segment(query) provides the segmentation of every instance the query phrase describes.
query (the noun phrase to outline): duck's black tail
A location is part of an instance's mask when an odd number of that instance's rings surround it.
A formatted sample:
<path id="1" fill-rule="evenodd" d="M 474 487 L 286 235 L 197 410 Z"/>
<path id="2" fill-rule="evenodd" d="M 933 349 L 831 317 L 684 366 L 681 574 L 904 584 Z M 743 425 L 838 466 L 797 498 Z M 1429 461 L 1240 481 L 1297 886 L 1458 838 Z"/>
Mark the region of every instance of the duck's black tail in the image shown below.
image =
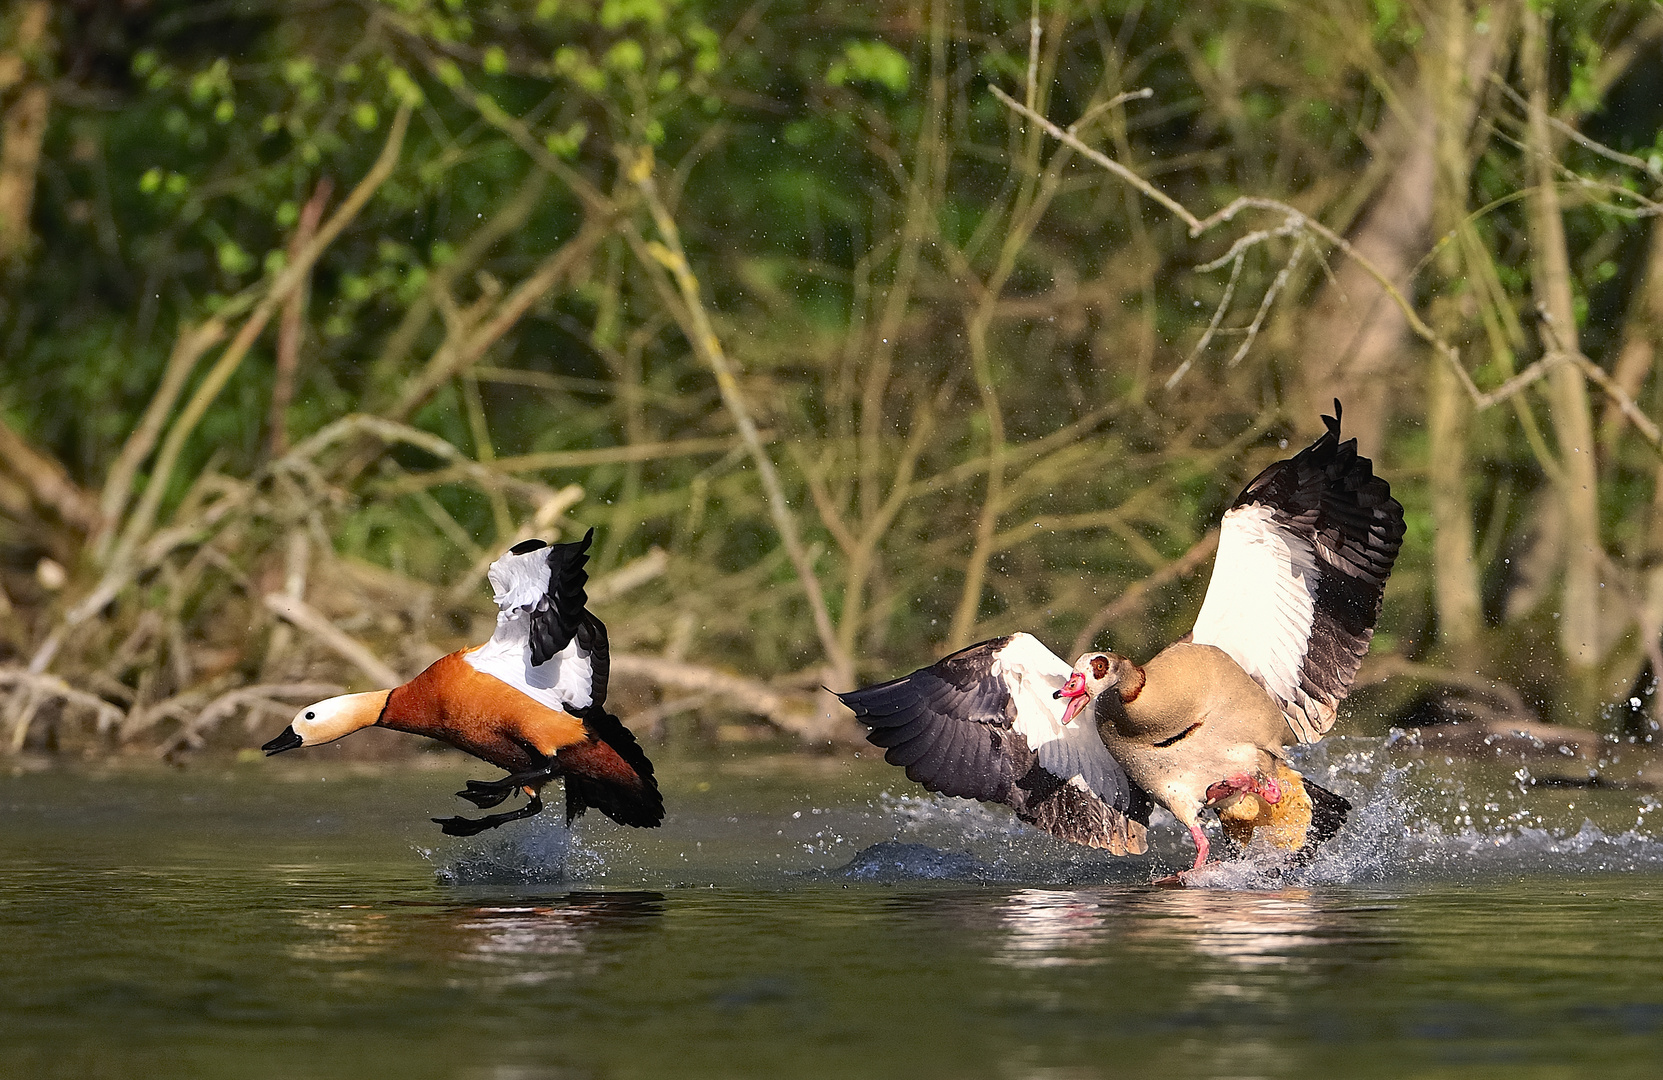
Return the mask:
<path id="1" fill-rule="evenodd" d="M 556 755 L 565 787 L 567 823 L 594 807 L 622 826 L 655 827 L 661 824 L 664 814 L 663 800 L 654 777 L 654 768 L 630 730 L 600 706 L 570 710 L 582 720 L 591 738 L 585 742 L 561 749 Z"/>

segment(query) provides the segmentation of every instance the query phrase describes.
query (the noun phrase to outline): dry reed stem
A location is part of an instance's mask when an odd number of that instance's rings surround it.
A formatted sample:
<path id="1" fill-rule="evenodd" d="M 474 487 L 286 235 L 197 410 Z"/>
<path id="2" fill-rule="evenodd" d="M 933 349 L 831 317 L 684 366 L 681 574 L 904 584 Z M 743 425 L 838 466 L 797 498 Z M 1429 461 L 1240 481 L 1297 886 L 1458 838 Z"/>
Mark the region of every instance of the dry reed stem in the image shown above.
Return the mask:
<path id="1" fill-rule="evenodd" d="M 405 682 L 404 677 L 377 657 L 371 650 L 333 625 L 323 614 L 300 599 L 280 593 L 268 593 L 261 599 L 266 607 L 363 671 L 377 687 L 395 687 Z"/>
<path id="2" fill-rule="evenodd" d="M 611 601 L 663 575 L 669 567 L 669 554 L 661 548 L 655 546 L 646 554 L 624 565 L 611 573 L 592 580 L 587 586 L 587 596 L 591 604 Z"/>
<path id="3" fill-rule="evenodd" d="M 865 744 L 858 730 L 844 718 L 822 714 L 817 707 L 814 694 L 780 690 L 759 681 L 712 668 L 681 662 L 661 656 L 614 653 L 611 658 L 611 670 L 614 675 L 644 679 L 657 685 L 712 696 L 742 710 L 763 716 L 775 726 L 808 742 L 829 742 L 857 746 Z"/>
<path id="4" fill-rule="evenodd" d="M 299 368 L 299 356 L 308 288 L 304 277 L 301 282 L 285 299 L 279 326 L 274 384 L 271 395 L 268 424 L 267 454 L 271 457 L 281 456 L 288 448 L 287 410 L 292 399 Z M 333 187 L 332 181 L 326 176 L 317 182 L 313 193 L 300 211 L 296 229 L 287 254 L 289 260 L 297 258 L 315 234 Z"/>
<path id="5" fill-rule="evenodd" d="M 491 471 L 503 474 L 589 467 L 604 464 L 634 463 L 729 452 L 741 443 L 732 436 L 713 437 L 630 444 L 586 450 L 548 451 L 496 458 L 487 468 Z M 471 463 L 407 475 L 378 485 L 378 495 L 393 496 L 464 480 L 479 481 L 476 473 L 477 463 Z M 761 432 L 764 441 L 771 440 L 772 432 Z"/>
<path id="6" fill-rule="evenodd" d="M 553 538 L 557 540 L 562 531 L 556 524 L 558 519 L 584 498 L 584 489 L 574 484 L 553 492 L 538 503 L 531 521 L 521 526 L 509 544 L 501 545 L 504 549 L 520 542 L 552 531 Z M 452 583 L 448 591 L 448 597 L 452 603 L 466 602 L 471 597 L 487 574 L 490 563 L 500 557 L 501 551 L 484 552 L 469 570 Z"/>
<path id="7" fill-rule="evenodd" d="M 40 703 L 56 698 L 72 706 L 87 710 L 97 715 L 100 731 L 120 723 L 124 715 L 121 709 L 97 696 L 74 688 L 57 676 L 35 672 L 13 666 L 0 667 L 0 687 L 22 689 L 35 704 L 23 708 L 13 719 L 10 744 L 13 754 L 20 750 L 26 737 L 29 723 Z"/>
<path id="8" fill-rule="evenodd" d="M 306 471 L 304 467 L 330 446 L 356 436 L 371 436 L 386 444 L 404 443 L 450 463 L 450 474 L 442 482 L 470 481 L 484 488 L 501 488 L 520 496 L 535 504 L 540 504 L 555 494 L 554 489 L 538 482 L 525 480 L 500 467 L 501 462 L 488 464 L 471 459 L 451 443 L 441 437 L 414 427 L 378 416 L 363 414 L 352 414 L 332 422 L 304 440 L 282 459 L 270 466 L 272 472 L 287 471 L 303 476 Z M 401 484 L 402 478 L 388 482 L 379 490 L 383 493 L 406 494 L 424 490 L 434 484 L 419 482 L 428 474 L 417 474 L 413 483 Z"/>
<path id="9" fill-rule="evenodd" d="M 314 702 L 340 693 L 345 689 L 337 684 L 318 682 L 258 684 L 236 688 L 219 695 L 157 747 L 158 756 L 166 756 L 186 747 L 201 745 L 203 733 L 232 716 L 240 709 L 266 707 L 277 710 L 292 708 L 275 699 L 290 697 Z"/>
<path id="10" fill-rule="evenodd" d="M 985 282 L 978 281 L 964 254 L 952 246 L 946 246 L 958 276 L 973 283 L 980 294 L 975 309 L 967 314 L 966 325 L 973 374 L 982 400 L 982 412 L 988 426 L 987 480 L 964 580 L 947 637 L 948 650 L 968 645 L 977 622 L 989 562 L 997 550 L 998 522 L 1005 503 L 1007 449 L 1003 413 L 992 375 L 988 338 L 1001 294 L 1021 253 L 1054 197 L 1067 156 L 1059 153 L 1041 170 L 1039 164 L 1043 141 L 1037 134 L 1028 138 L 1021 166 L 1022 183 L 1006 217 L 1008 222 L 995 266 Z M 1036 102 L 1040 28 L 1036 15 L 1031 24 L 1029 101 Z"/>
<path id="11" fill-rule="evenodd" d="M 653 158 L 649 149 L 642 148 L 620 154 L 627 176 L 643 196 L 661 239 L 660 243 L 645 242 L 627 221 L 626 232 L 649 272 L 659 268 L 670 273 L 680 294 L 680 303 L 668 303 L 694 351 L 714 373 L 722 398 L 757 468 L 766 495 L 769 510 L 808 601 L 821 645 L 835 680 L 844 685 L 853 685 L 853 663 L 838 637 L 811 560 L 798 535 L 798 529 L 772 461 L 768 455 L 734 372 L 701 298 L 700 287 L 682 247 L 679 229 L 659 195 L 653 176 Z M 660 275 L 653 272 L 652 281 L 662 289 Z"/>
<path id="12" fill-rule="evenodd" d="M 107 561 L 110 545 L 133 492 L 134 479 L 159 438 L 178 397 L 200 358 L 224 337 L 228 313 L 223 309 L 203 323 L 181 328 L 164 370 L 162 381 L 148 403 L 141 421 L 125 441 L 105 480 L 100 501 L 104 519 L 94 540 L 95 558 L 101 563 Z"/>
<path id="13" fill-rule="evenodd" d="M 483 358 L 488 349 L 499 340 L 562 278 L 584 265 L 593 251 L 612 230 L 612 216 L 608 214 L 588 218 L 576 235 L 544 259 L 535 271 L 512 290 L 478 326 L 471 320 L 462 320 L 447 327 L 446 337 L 431 357 L 421 373 L 412 380 L 397 402 L 385 415 L 396 422 L 406 419 L 442 385 Z"/>
<path id="14" fill-rule="evenodd" d="M 1098 634 L 1115 622 L 1141 609 L 1154 591 L 1172 582 L 1195 573 L 1203 567 L 1216 551 L 1220 530 L 1213 528 L 1180 557 L 1126 589 L 1121 595 L 1098 611 L 1074 639 L 1071 648 L 1071 655 L 1077 656 L 1091 648 Z"/>

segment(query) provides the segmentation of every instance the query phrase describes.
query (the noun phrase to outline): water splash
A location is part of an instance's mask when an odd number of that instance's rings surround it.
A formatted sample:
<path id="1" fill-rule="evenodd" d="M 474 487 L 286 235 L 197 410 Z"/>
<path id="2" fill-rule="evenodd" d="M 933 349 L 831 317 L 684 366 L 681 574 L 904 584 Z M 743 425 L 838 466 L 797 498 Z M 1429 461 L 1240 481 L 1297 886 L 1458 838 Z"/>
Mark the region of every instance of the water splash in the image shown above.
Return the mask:
<path id="1" fill-rule="evenodd" d="M 1259 838 L 1243 854 L 1186 875 L 1186 884 L 1201 888 L 1267 890 L 1316 885 L 1365 884 L 1516 874 L 1623 872 L 1663 867 L 1663 840 L 1647 822 L 1663 802 L 1648 791 L 1556 780 L 1546 785 L 1533 776 L 1529 759 L 1499 749 L 1493 758 L 1462 758 L 1423 751 L 1411 738 L 1398 733 L 1386 738 L 1332 738 L 1292 753 L 1292 764 L 1316 782 L 1348 798 L 1354 806 L 1346 825 L 1328 844 L 1302 857 L 1281 852 Z M 993 807 L 937 796 L 885 796 L 876 808 L 895 822 L 896 842 L 871 846 L 834 872 L 859 879 L 881 865 L 885 880 L 938 880 L 1078 884 L 1149 881 L 1188 864 L 1191 852 L 1187 835 L 1158 807 L 1150 822 L 1151 855 L 1129 860 L 1057 842 Z"/>
<path id="2" fill-rule="evenodd" d="M 434 867 L 435 875 L 440 884 L 455 886 L 514 886 L 550 884 L 598 876 L 605 862 L 600 853 L 587 846 L 555 815 L 544 815 L 517 829 L 499 829 L 459 842 L 457 846 L 443 849 L 416 846 L 415 850 Z"/>

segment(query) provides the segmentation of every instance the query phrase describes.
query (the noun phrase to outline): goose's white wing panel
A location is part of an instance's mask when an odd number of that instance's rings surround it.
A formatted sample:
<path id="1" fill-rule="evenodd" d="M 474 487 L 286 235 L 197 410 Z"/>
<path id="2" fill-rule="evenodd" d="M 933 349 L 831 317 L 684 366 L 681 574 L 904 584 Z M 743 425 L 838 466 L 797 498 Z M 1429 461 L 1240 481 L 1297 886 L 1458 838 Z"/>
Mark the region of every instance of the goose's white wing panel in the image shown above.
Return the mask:
<path id="1" fill-rule="evenodd" d="M 1373 474 L 1371 461 L 1357 454 L 1355 439 L 1341 442 L 1338 401 L 1333 417 L 1324 417 L 1327 433 L 1293 457 L 1273 464 L 1248 484 L 1224 516 L 1215 570 L 1192 639 L 1216 646 L 1231 656 L 1277 700 L 1295 738 L 1312 743 L 1331 727 L 1371 641 L 1387 581 L 1405 533 L 1403 511 L 1385 480 Z"/>
<path id="2" fill-rule="evenodd" d="M 1060 778 L 1079 785 L 1111 803 L 1124 796 L 1131 786 L 1122 768 L 1105 747 L 1090 716 L 1065 726 L 1061 721 L 1066 703 L 1054 696 L 1072 674 L 1072 668 L 1031 635 L 1018 632 L 997 654 L 995 673 L 1003 677 L 1014 703 L 1013 727 L 1022 733 L 1044 769 Z"/>
<path id="3" fill-rule="evenodd" d="M 1318 581 L 1315 554 L 1311 544 L 1294 532 L 1280 527 L 1273 509 L 1259 504 L 1234 508 L 1224 515 L 1212 579 L 1192 633 L 1192 641 L 1221 648 L 1281 703 L 1294 702 L 1300 695 L 1300 675 L 1313 629 Z"/>

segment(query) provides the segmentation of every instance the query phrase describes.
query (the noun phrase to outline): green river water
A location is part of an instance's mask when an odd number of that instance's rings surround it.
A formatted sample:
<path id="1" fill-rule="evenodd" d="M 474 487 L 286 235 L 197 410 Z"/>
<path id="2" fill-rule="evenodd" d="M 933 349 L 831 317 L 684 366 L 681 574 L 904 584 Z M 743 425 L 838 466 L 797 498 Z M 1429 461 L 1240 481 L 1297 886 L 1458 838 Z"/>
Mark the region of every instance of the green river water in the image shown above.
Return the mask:
<path id="1" fill-rule="evenodd" d="M 1490 767 L 1404 755 L 1376 740 L 1335 740 L 1305 766 L 1359 804 L 1351 824 L 1312 865 L 1292 868 L 1262 854 L 1206 873 L 1203 888 L 1164 890 L 1150 880 L 1186 863 L 1188 838 L 1169 821 L 1155 829 L 1153 855 L 1125 861 L 1059 844 L 977 804 L 928 797 L 880 762 L 741 752 L 658 756 L 671 817 L 660 831 L 626 831 L 593 814 L 568 833 L 554 813 L 473 839 L 444 838 L 426 818 L 472 809 L 449 796 L 464 778 L 492 775 L 475 761 L 437 755 L 423 768 L 374 773 L 304 755 L 179 771 L 51 769 L 0 776 L 0 1075 L 7 1077 L 451 1077 L 487 1080 L 581 1077 L 1507 1077 L 1663 1077 L 1663 847 L 1649 817 L 1661 802 L 1643 791 L 1534 787 L 1506 762 Z"/>

